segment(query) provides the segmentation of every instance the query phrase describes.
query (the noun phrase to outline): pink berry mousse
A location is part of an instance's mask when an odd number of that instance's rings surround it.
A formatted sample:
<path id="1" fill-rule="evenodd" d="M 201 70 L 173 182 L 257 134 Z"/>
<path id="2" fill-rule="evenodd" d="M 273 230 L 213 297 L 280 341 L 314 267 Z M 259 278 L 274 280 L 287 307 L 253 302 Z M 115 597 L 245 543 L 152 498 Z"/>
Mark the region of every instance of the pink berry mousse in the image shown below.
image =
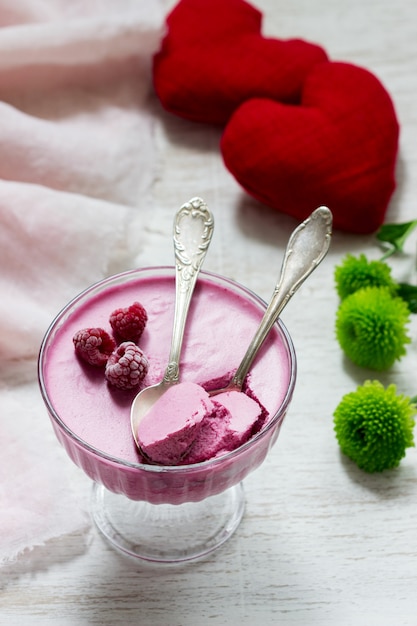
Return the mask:
<path id="1" fill-rule="evenodd" d="M 138 426 L 137 439 L 141 449 L 150 461 L 164 465 L 177 465 L 198 463 L 231 451 L 243 444 L 261 427 L 264 414 L 262 408 L 256 401 L 239 391 L 228 391 L 210 398 L 208 393 L 201 386 L 194 383 L 186 382 L 171 386 L 145 415 Z"/>
<path id="2" fill-rule="evenodd" d="M 175 283 L 172 275 L 141 277 L 140 272 L 137 277 L 133 276 L 123 284 L 111 284 L 94 295 L 80 302 L 56 331 L 47 353 L 43 367 L 46 391 L 50 405 L 65 425 L 66 429 L 87 446 L 124 463 L 148 463 L 148 459 L 140 453 L 133 439 L 130 424 L 130 407 L 135 396 L 143 387 L 157 383 L 162 379 L 167 364 L 172 332 L 175 292 Z M 263 313 L 259 306 L 237 291 L 202 276 L 198 280 L 192 300 L 185 332 L 180 364 L 181 382 L 197 384 L 207 389 L 221 386 L 227 383 L 239 364 L 258 325 Z M 247 440 L 270 420 L 279 409 L 287 394 L 291 371 L 287 345 L 277 328 L 273 328 L 254 362 L 246 382 L 248 394 L 230 394 L 210 398 L 210 407 L 215 406 L 215 412 L 207 410 L 199 431 L 199 436 L 187 452 L 181 451 L 181 463 L 198 463 L 212 455 L 216 457 Z M 72 338 L 79 328 L 108 328 L 110 312 L 126 307 L 139 300 L 147 313 L 147 323 L 140 340 L 140 347 L 148 361 L 148 370 L 140 385 L 132 389 L 120 389 L 108 383 L 101 369 L 85 364 L 75 354 Z M 178 407 L 178 416 L 186 414 Z M 161 460 L 168 463 L 167 458 L 162 455 Z M 208 435 L 215 430 L 215 436 Z"/>

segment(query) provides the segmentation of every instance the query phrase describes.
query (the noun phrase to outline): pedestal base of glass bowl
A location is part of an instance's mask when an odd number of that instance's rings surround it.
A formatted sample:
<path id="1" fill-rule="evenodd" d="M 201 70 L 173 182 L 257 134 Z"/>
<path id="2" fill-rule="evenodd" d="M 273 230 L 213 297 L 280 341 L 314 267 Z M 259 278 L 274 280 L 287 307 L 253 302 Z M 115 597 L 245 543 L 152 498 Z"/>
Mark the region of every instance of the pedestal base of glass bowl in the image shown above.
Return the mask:
<path id="1" fill-rule="evenodd" d="M 92 497 L 92 516 L 98 528 L 107 540 L 118 550 L 131 556 L 147 561 L 161 563 L 178 563 L 202 557 L 220 546 L 231 537 L 242 519 L 245 504 L 243 487 L 241 483 L 234 486 L 217 495 L 209 497 L 199 502 L 192 502 L 179 505 L 161 504 L 154 505 L 144 501 L 135 501 L 107 490 L 104 486 L 94 483 Z"/>

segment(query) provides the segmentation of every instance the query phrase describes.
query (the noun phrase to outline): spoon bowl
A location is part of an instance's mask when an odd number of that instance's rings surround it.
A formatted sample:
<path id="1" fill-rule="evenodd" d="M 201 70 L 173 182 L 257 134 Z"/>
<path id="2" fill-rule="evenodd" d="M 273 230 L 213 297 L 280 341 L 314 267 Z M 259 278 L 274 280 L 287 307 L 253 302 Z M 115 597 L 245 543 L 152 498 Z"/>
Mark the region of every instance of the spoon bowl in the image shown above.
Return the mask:
<path id="1" fill-rule="evenodd" d="M 197 279 L 211 241 L 214 227 L 213 217 L 203 200 L 197 197 L 192 199 L 181 207 L 174 218 L 173 238 L 175 257 L 175 304 L 174 319 L 170 353 L 167 366 L 162 380 L 157 384 L 146 388 L 139 392 L 132 403 L 130 417 L 132 434 L 136 445 L 140 448 L 137 438 L 138 425 L 144 416 L 166 391 L 170 387 L 179 382 L 179 362 L 187 316 L 192 296 Z"/>

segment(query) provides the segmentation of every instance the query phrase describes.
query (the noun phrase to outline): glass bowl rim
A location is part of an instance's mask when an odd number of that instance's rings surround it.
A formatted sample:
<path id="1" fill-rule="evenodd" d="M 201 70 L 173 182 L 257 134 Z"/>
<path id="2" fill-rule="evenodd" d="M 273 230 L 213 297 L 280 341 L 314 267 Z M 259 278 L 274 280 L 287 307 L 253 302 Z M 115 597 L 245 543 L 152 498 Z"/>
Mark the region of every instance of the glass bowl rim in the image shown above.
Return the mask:
<path id="1" fill-rule="evenodd" d="M 58 415 L 49 398 L 43 374 L 43 368 L 44 356 L 49 339 L 59 322 L 74 305 L 90 293 L 107 284 L 129 278 L 129 276 L 139 275 L 143 272 L 152 273 L 170 272 L 175 278 L 175 266 L 166 265 L 160 266 L 147 266 L 116 273 L 93 283 L 80 292 L 63 307 L 53 319 L 46 331 L 41 343 L 37 363 L 38 381 L 42 397 L 49 413 L 57 424 L 59 428 L 63 430 L 76 445 L 101 458 L 114 464 L 123 466 L 130 469 L 158 473 L 184 473 L 201 469 L 215 467 L 236 456 L 240 456 L 243 452 L 265 437 L 270 430 L 283 420 L 291 400 L 296 382 L 297 362 L 293 341 L 285 325 L 280 318 L 273 325 L 278 327 L 288 353 L 290 362 L 289 383 L 284 397 L 278 409 L 273 416 L 263 428 L 246 442 L 237 448 L 220 456 L 199 463 L 167 466 L 147 463 L 134 463 L 111 455 L 91 445 L 72 431 Z M 200 274 L 210 279 L 228 284 L 235 290 L 240 290 L 250 297 L 261 308 L 265 309 L 267 304 L 262 298 L 249 288 L 235 280 L 220 274 L 206 270 L 201 270 Z"/>

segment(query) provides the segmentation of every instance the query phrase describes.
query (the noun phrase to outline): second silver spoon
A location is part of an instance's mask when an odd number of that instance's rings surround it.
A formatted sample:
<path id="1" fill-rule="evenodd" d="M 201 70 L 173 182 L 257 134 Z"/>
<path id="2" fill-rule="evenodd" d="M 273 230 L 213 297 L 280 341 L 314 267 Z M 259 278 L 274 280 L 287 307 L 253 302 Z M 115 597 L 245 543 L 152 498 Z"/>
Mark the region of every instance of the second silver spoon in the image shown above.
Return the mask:
<path id="1" fill-rule="evenodd" d="M 284 308 L 296 291 L 327 254 L 330 244 L 332 229 L 332 213 L 327 207 L 323 206 L 317 209 L 293 231 L 287 245 L 278 282 L 259 326 L 236 372 L 226 387 L 208 391 L 209 395 L 213 396 L 226 391 L 241 391 L 246 376 L 261 346 Z"/>

